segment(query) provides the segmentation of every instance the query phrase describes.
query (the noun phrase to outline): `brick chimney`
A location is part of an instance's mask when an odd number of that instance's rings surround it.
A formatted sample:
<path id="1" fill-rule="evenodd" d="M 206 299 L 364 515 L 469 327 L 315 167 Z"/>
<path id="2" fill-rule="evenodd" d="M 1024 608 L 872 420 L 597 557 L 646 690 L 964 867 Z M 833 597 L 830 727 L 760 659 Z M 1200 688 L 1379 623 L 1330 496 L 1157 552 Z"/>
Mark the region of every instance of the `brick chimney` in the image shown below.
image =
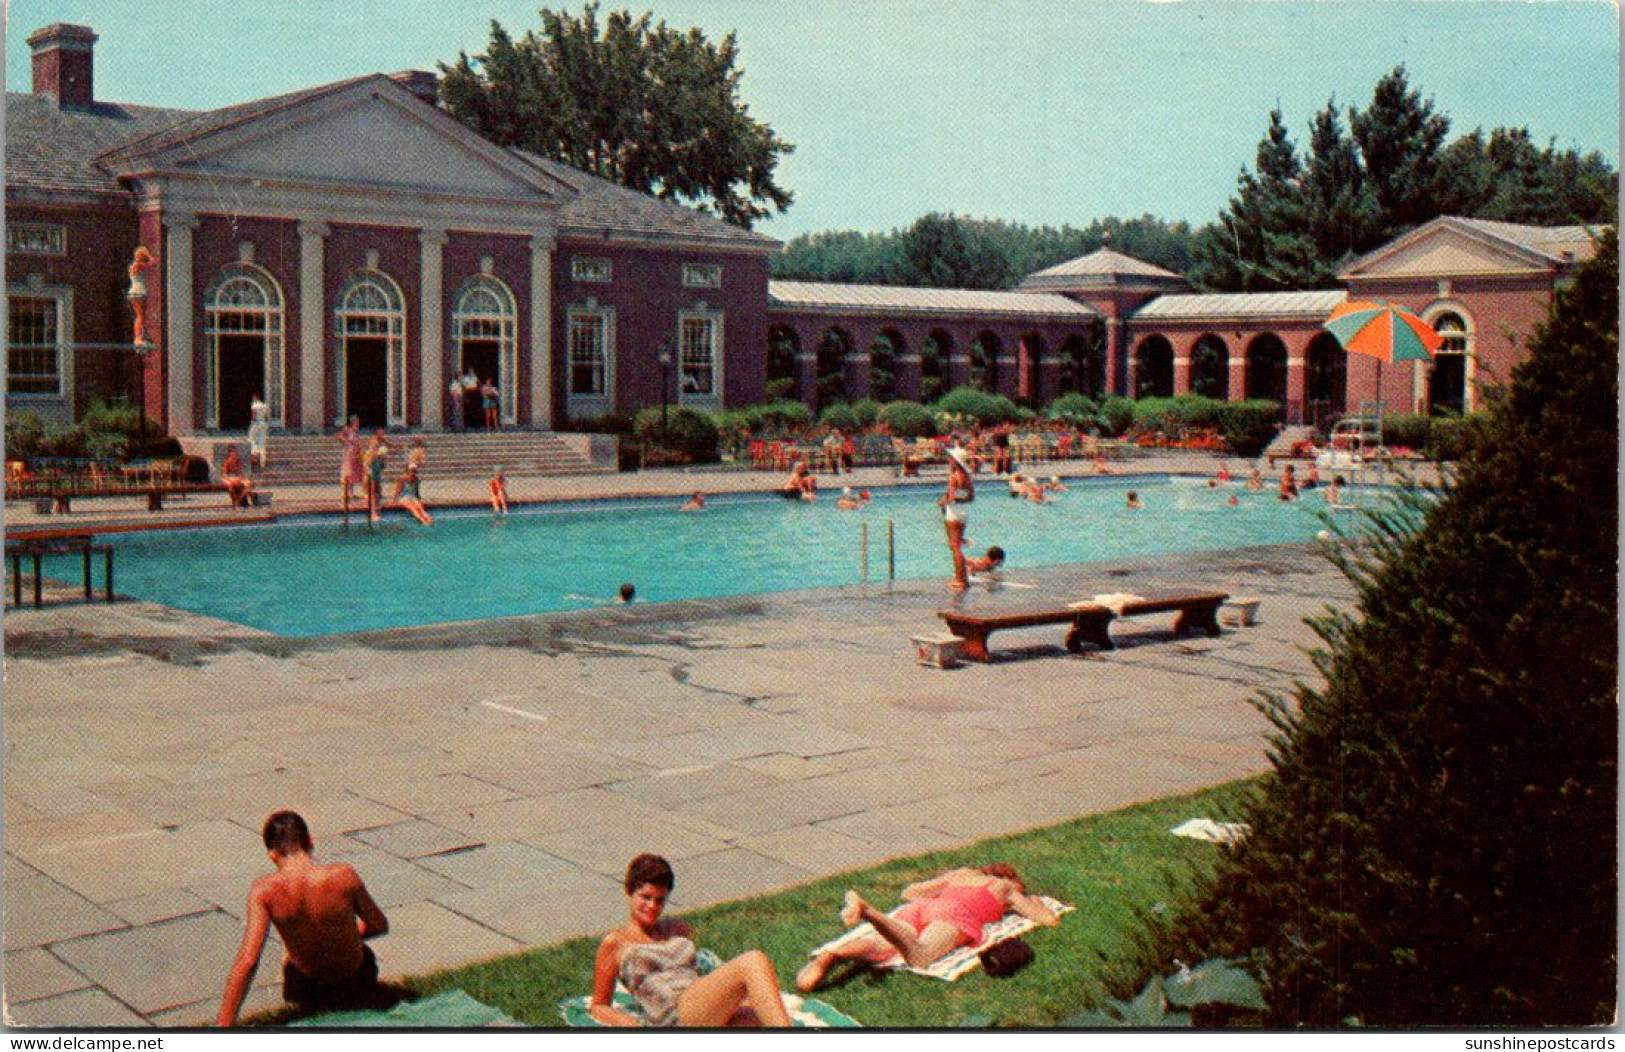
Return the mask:
<path id="1" fill-rule="evenodd" d="M 437 106 L 438 84 L 438 76 L 434 72 L 419 70 L 408 70 L 388 75 L 391 79 L 431 106 Z"/>
<path id="2" fill-rule="evenodd" d="M 32 50 L 33 93 L 50 95 L 56 98 L 61 108 L 90 108 L 94 103 L 93 78 L 93 48 L 98 37 L 90 27 L 60 23 L 41 28 L 26 39 Z"/>

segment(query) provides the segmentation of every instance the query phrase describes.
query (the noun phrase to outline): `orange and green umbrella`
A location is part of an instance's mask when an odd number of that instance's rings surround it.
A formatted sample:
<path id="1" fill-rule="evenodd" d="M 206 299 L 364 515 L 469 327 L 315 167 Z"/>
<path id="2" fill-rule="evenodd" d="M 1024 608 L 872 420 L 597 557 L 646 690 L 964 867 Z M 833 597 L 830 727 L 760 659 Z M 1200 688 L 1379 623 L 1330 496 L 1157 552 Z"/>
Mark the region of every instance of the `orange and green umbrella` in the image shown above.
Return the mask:
<path id="1" fill-rule="evenodd" d="M 1347 352 L 1368 355 L 1380 363 L 1430 359 L 1443 343 L 1442 338 L 1427 322 L 1409 310 L 1385 301 L 1348 301 L 1336 308 L 1324 323 L 1324 328 L 1333 334 Z"/>

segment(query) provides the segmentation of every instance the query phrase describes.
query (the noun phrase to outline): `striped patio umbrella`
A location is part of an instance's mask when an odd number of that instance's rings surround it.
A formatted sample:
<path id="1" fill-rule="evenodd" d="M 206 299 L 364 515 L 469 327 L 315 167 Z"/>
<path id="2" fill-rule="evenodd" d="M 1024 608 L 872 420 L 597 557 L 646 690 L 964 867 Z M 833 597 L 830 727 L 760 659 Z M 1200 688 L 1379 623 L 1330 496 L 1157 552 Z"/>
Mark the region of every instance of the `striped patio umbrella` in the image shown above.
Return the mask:
<path id="1" fill-rule="evenodd" d="M 1373 301 L 1348 301 L 1334 309 L 1322 326 L 1338 340 L 1346 352 L 1362 354 L 1377 359 L 1377 398 L 1381 400 L 1382 363 L 1412 360 L 1429 360 L 1442 344 L 1442 338 L 1427 322 L 1411 311 L 1386 301 Z"/>

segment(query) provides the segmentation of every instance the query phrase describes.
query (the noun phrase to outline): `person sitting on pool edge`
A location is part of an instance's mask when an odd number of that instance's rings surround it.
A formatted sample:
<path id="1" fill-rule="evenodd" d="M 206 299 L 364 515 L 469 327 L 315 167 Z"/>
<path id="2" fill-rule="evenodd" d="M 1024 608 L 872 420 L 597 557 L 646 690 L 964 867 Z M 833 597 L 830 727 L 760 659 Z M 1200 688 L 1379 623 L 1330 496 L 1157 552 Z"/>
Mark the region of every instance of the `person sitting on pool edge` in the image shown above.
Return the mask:
<path id="1" fill-rule="evenodd" d="M 252 481 L 243 475 L 242 462 L 234 445 L 228 451 L 221 466 L 221 479 L 227 491 L 231 504 L 235 507 L 246 507 L 252 503 L 253 485 Z"/>
<path id="2" fill-rule="evenodd" d="M 628 923 L 605 936 L 596 955 L 589 1013 L 606 1026 L 711 1027 L 734 1025 L 791 1026 L 773 965 L 761 950 L 746 951 L 702 977 L 696 967 L 696 949 L 688 922 L 661 916 L 676 879 L 669 863 L 658 855 L 640 854 L 630 862 L 623 883 L 629 909 Z M 621 981 L 643 1012 L 643 1021 L 613 1006 L 616 980 Z"/>
<path id="3" fill-rule="evenodd" d="M 976 868 L 958 868 L 903 888 L 900 896 L 906 904 L 894 917 L 873 908 L 856 890 L 848 890 L 838 918 L 850 928 L 867 920 L 875 933 L 818 954 L 796 974 L 796 987 L 806 993 L 819 987 L 829 969 L 840 960 L 853 960 L 879 965 L 896 953 L 911 967 L 924 968 L 962 946 L 976 946 L 982 942 L 984 926 L 999 921 L 1006 911 L 1013 911 L 1043 926 L 1056 927 L 1061 922 L 1039 898 L 1029 895 L 1015 868 L 1000 862 Z"/>
<path id="4" fill-rule="evenodd" d="M 313 845 L 307 824 L 298 813 L 284 810 L 269 815 L 262 829 L 262 841 L 277 871 L 254 880 L 248 898 L 243 939 L 227 980 L 217 1020 L 219 1027 L 233 1026 L 256 971 L 269 927 L 274 925 L 284 947 L 283 988 L 284 999 L 305 1009 L 347 1006 L 384 1006 L 394 997 L 379 985 L 377 959 L 363 941 L 388 933 L 387 919 L 352 866 L 345 863 L 318 864 L 312 857 Z"/>
<path id="5" fill-rule="evenodd" d="M 498 465 L 493 476 L 488 483 L 493 514 L 503 516 L 508 515 L 508 496 L 503 466 Z"/>

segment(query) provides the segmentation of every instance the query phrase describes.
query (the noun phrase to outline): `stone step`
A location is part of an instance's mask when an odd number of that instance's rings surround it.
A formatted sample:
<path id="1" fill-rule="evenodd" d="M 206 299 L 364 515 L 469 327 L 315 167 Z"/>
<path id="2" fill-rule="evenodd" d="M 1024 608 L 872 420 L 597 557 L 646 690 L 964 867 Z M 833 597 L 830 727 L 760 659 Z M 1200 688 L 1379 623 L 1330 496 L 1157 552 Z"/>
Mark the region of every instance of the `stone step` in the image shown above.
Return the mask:
<path id="1" fill-rule="evenodd" d="M 426 476 L 433 478 L 489 477 L 500 464 L 508 475 L 524 477 L 602 473 L 614 470 L 614 464 L 596 464 L 575 445 L 550 432 L 496 432 L 492 433 L 430 434 L 393 433 L 388 436 L 392 447 L 391 472 L 399 470 L 406 449 L 421 436 L 427 455 Z M 256 475 L 262 486 L 335 482 L 339 475 L 343 447 L 329 435 L 272 435 L 267 446 L 267 466 Z"/>

